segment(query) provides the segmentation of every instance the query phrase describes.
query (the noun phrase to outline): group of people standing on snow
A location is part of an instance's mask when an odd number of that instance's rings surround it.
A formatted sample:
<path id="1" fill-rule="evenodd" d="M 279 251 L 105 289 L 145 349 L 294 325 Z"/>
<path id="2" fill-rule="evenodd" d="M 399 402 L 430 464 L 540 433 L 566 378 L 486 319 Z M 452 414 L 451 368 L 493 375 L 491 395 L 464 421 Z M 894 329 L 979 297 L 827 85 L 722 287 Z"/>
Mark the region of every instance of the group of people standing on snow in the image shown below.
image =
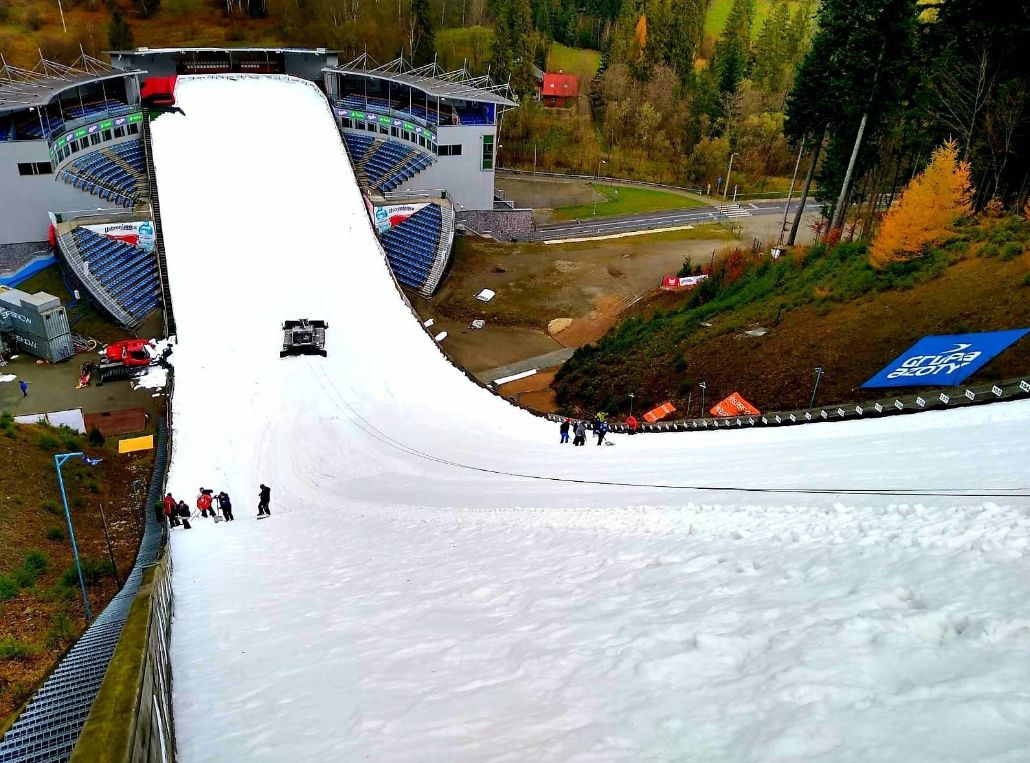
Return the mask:
<path id="1" fill-rule="evenodd" d="M 201 517 L 212 518 L 216 521 L 234 521 L 233 508 L 230 496 L 223 490 L 216 494 L 213 490 L 200 487 L 195 503 Z M 170 528 L 181 526 L 185 529 L 192 529 L 189 520 L 196 517 L 185 501 L 175 499 L 170 492 L 165 495 L 163 503 L 163 514 Z M 259 494 L 258 517 L 270 515 L 270 488 L 262 483 Z"/>
<path id="2" fill-rule="evenodd" d="M 606 412 L 598 412 L 589 424 L 582 420 L 574 422 L 568 418 L 563 419 L 559 424 L 560 438 L 560 444 L 569 443 L 570 432 L 573 436 L 572 445 L 577 446 L 585 445 L 587 430 L 591 430 L 596 438 L 598 447 L 604 443 L 605 437 L 611 429 Z M 632 415 L 625 420 L 630 434 L 636 434 L 640 423 Z"/>

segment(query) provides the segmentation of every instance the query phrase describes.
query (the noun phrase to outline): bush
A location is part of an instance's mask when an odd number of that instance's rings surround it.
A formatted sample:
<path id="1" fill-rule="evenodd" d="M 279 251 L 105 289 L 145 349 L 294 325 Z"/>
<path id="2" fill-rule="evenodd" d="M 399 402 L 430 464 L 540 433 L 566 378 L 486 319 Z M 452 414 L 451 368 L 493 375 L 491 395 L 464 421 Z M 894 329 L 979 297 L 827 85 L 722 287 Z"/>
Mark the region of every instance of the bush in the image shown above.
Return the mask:
<path id="1" fill-rule="evenodd" d="M 16 581 L 11 576 L 5 575 L 0 575 L 0 602 L 9 600 L 17 594 L 20 588 Z"/>
<path id="2" fill-rule="evenodd" d="M 5 23 L 10 20 L 11 12 L 11 8 L 9 0 L 0 0 L 0 23 Z"/>
<path id="3" fill-rule="evenodd" d="M 94 585 L 104 577 L 113 575 L 113 566 L 109 560 L 91 559 L 81 559 L 82 575 L 85 585 L 90 586 Z M 78 572 L 74 563 L 66 568 L 59 579 L 62 586 L 75 587 L 79 586 Z"/>
<path id="4" fill-rule="evenodd" d="M 100 492 L 100 487 L 96 481 L 90 480 L 86 486 L 88 491 L 93 494 L 96 494 Z"/>
<path id="5" fill-rule="evenodd" d="M 1023 251 L 1023 247 L 1021 243 L 1015 242 L 1008 242 L 1001 247 L 1000 254 L 1001 258 L 1006 261 L 1014 259 L 1020 256 Z"/>
<path id="6" fill-rule="evenodd" d="M 106 438 L 96 426 L 90 428 L 87 437 L 90 444 L 97 447 L 103 446 L 105 444 Z"/>
<path id="7" fill-rule="evenodd" d="M 43 551 L 32 549 L 25 557 L 22 565 L 24 569 L 31 572 L 34 576 L 33 582 L 45 573 L 50 565 L 49 557 Z"/>
<path id="8" fill-rule="evenodd" d="M 59 448 L 60 444 L 57 438 L 50 434 L 42 434 L 37 441 L 37 445 L 40 449 L 52 451 L 55 451 Z"/>
<path id="9" fill-rule="evenodd" d="M 47 646 L 52 649 L 56 647 L 65 645 L 73 639 L 75 635 L 73 627 L 70 619 L 66 613 L 60 612 L 53 615 L 51 622 L 51 626 L 47 634 Z"/>
<path id="10" fill-rule="evenodd" d="M 47 500 L 41 504 L 43 509 L 47 512 L 52 514 L 57 515 L 61 514 L 61 510 L 56 502 L 51 500 Z"/>
<path id="11" fill-rule="evenodd" d="M 33 655 L 35 651 L 31 644 L 19 640 L 11 636 L 0 638 L 0 661 L 20 660 Z"/>
<path id="12" fill-rule="evenodd" d="M 62 529 L 56 526 L 51 526 L 46 532 L 46 536 L 47 540 L 58 542 L 65 540 L 65 535 Z"/>
<path id="13" fill-rule="evenodd" d="M 35 9 L 31 9 L 25 18 L 25 22 L 29 29 L 29 30 L 34 32 L 39 30 L 43 26 L 44 21 L 41 15 Z"/>
<path id="14" fill-rule="evenodd" d="M 63 434 L 60 441 L 63 448 L 67 451 L 81 451 L 83 448 L 83 441 L 79 436 Z"/>

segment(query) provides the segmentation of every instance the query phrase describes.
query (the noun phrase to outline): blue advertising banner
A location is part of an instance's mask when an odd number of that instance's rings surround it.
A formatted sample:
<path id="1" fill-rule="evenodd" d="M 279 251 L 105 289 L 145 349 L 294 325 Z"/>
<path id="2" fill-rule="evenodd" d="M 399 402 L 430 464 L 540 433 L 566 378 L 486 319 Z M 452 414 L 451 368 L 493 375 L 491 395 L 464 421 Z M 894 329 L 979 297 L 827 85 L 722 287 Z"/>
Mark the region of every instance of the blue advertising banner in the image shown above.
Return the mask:
<path id="1" fill-rule="evenodd" d="M 953 386 L 959 384 L 1001 352 L 1030 332 L 1030 328 L 1012 330 L 952 335 L 936 335 L 922 338 L 861 387 L 869 388 L 924 386 Z"/>

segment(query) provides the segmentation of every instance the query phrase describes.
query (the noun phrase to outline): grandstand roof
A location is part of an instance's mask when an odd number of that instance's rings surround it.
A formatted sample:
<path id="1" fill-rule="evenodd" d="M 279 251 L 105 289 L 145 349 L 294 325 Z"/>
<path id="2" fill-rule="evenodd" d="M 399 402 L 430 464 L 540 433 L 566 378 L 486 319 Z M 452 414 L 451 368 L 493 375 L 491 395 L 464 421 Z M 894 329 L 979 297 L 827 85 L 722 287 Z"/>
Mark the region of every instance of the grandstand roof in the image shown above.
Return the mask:
<path id="1" fill-rule="evenodd" d="M 106 51 L 111 55 L 130 55 L 159 54 L 183 52 L 226 52 L 230 53 L 249 52 L 262 52 L 311 54 L 324 55 L 328 53 L 335 53 L 339 51 L 322 48 L 267 47 L 234 47 L 230 48 L 213 46 L 214 47 L 174 47 L 156 48 L 142 47 L 131 49 Z"/>
<path id="2" fill-rule="evenodd" d="M 27 70 L 4 63 L 0 67 L 0 114 L 45 106 L 62 92 L 80 85 L 111 79 L 123 78 L 128 75 L 143 72 L 138 70 L 118 71 L 99 60 L 83 54 L 71 67 L 41 59 L 33 69 Z"/>
<path id="3" fill-rule="evenodd" d="M 388 80 L 414 87 L 433 97 L 455 99 L 491 103 L 503 106 L 514 107 L 517 103 L 507 96 L 510 91 L 507 84 L 495 85 L 488 76 L 474 76 L 465 68 L 446 72 L 434 62 L 420 67 L 412 67 L 402 56 L 386 64 L 378 65 L 369 55 L 365 54 L 352 61 L 338 67 L 327 67 L 324 71 Z"/>

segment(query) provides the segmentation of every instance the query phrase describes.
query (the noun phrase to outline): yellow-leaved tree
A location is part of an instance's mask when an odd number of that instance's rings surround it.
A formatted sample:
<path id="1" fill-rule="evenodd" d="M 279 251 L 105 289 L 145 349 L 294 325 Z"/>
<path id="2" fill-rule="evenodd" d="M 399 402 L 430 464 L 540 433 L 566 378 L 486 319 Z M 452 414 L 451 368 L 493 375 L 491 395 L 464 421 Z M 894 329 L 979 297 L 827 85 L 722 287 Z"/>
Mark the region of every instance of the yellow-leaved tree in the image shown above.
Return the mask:
<path id="1" fill-rule="evenodd" d="M 969 162 L 959 160 L 957 144 L 952 139 L 934 151 L 929 165 L 910 182 L 897 201 L 885 215 L 870 250 L 870 264 L 879 269 L 893 261 L 906 260 L 921 256 L 930 248 L 947 240 L 952 234 L 952 227 L 957 220 L 972 212 L 972 191 Z"/>

